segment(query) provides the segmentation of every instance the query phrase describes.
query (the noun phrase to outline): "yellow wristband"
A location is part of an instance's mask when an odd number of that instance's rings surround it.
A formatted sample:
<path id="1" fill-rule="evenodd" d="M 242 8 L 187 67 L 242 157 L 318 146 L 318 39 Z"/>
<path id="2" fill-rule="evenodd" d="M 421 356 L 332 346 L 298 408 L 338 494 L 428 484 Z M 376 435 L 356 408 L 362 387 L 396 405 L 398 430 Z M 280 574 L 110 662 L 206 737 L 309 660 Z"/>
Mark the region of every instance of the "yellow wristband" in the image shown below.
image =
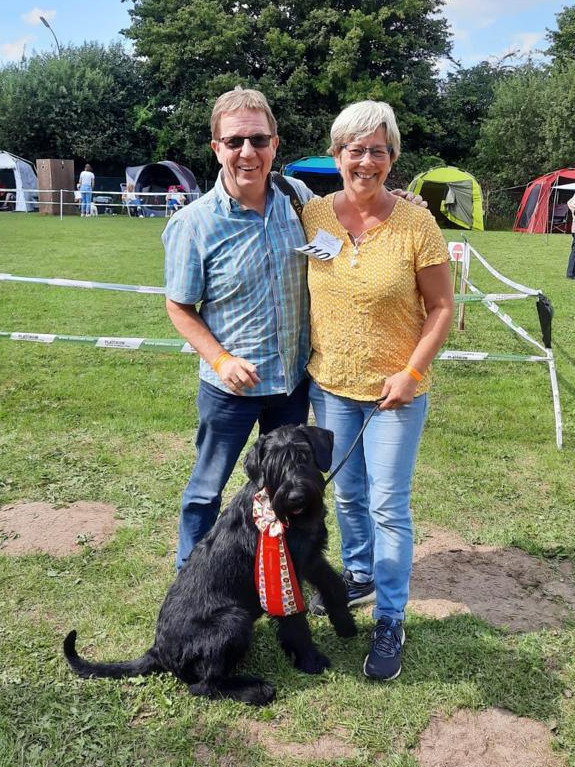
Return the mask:
<path id="1" fill-rule="evenodd" d="M 408 373 L 418 382 L 422 381 L 423 376 L 417 369 L 412 366 L 408 364 L 408 365 L 405 366 L 404 371 Z"/>
<path id="2" fill-rule="evenodd" d="M 218 356 L 211 366 L 216 373 L 219 373 L 219 369 L 222 363 L 226 360 L 232 356 L 229 352 L 225 351 Z"/>

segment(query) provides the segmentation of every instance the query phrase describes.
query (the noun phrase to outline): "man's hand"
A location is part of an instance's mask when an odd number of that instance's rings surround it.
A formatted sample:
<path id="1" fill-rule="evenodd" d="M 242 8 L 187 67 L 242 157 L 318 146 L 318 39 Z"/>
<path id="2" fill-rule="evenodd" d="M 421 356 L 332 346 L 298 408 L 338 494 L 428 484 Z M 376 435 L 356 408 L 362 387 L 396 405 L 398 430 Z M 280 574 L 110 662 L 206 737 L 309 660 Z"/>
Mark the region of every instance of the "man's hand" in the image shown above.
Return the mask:
<path id="1" fill-rule="evenodd" d="M 253 389 L 260 381 L 256 371 L 256 366 L 249 362 L 243 358 L 235 356 L 230 356 L 221 363 L 217 372 L 223 383 L 236 395 L 243 395 L 243 388 Z"/>
<path id="2" fill-rule="evenodd" d="M 399 189 L 391 190 L 391 194 L 400 197 L 413 204 L 419 207 L 425 208 L 429 207 L 427 203 L 420 195 L 416 195 L 412 192 Z"/>

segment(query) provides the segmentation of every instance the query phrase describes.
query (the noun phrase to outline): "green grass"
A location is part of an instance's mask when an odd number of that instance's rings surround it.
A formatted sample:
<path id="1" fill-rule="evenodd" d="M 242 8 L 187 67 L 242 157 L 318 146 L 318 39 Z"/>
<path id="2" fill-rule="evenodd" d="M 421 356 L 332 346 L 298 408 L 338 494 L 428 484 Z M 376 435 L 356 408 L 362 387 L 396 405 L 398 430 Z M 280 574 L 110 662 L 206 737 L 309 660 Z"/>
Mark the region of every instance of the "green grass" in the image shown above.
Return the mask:
<path id="1" fill-rule="evenodd" d="M 151 644 L 157 610 L 172 578 L 179 500 L 193 457 L 198 360 L 193 355 L 103 350 L 81 346 L 0 341 L 0 505 L 23 499 L 62 505 L 82 499 L 114 503 L 124 524 L 113 542 L 98 552 L 85 545 L 79 554 L 58 560 L 46 556 L 0 557 L 0 766 L 51 767 L 69 765 L 104 767 L 215 765 L 288 767 L 303 762 L 269 753 L 246 737 L 246 721 L 268 722 L 277 741 L 309 742 L 342 726 L 359 756 L 329 762 L 347 767 L 414 767 L 413 748 L 433 713 L 501 705 L 515 713 L 554 723 L 554 743 L 575 766 L 575 705 L 563 691 L 575 689 L 575 633 L 573 626 L 512 636 L 469 614 L 438 621 L 408 613 L 404 672 L 396 684 L 381 686 L 365 682 L 360 671 L 372 621 L 359 614 L 360 637 L 345 643 L 321 620 L 312 619 L 313 635 L 334 661 L 331 671 L 317 678 L 297 673 L 279 651 L 270 622 L 260 620 L 247 664 L 277 684 L 278 700 L 260 712 L 238 704 L 194 699 L 170 676 L 119 682 L 77 680 L 63 663 L 60 647 L 65 632 L 78 628 L 80 649 L 100 659 L 133 657 Z M 544 365 L 444 362 L 435 364 L 432 404 L 414 480 L 413 506 L 418 535 L 433 523 L 457 532 L 468 541 L 518 546 L 538 557 L 575 560 L 574 470 L 575 338 L 575 283 L 564 278 L 570 238 L 489 232 L 470 234 L 471 243 L 503 274 L 546 293 L 555 305 L 554 342 L 564 418 L 564 450 L 556 450 L 549 380 Z M 59 220 L 30 215 L 0 216 L 0 272 L 37 277 L 60 277 L 161 286 L 164 260 L 160 236 L 165 221 L 112 218 Z M 0 330 L 63 334 L 177 337 L 164 312 L 162 297 L 0 282 Z M 483 308 L 473 304 L 466 309 L 466 332 L 452 331 L 448 348 L 533 353 Z M 506 303 L 505 310 L 539 339 L 534 301 Z M 485 271 L 474 264 L 471 277 L 480 288 L 501 290 Z M 238 468 L 226 492 L 228 497 L 244 482 Z M 333 530 L 330 555 L 337 565 L 337 533 Z"/>

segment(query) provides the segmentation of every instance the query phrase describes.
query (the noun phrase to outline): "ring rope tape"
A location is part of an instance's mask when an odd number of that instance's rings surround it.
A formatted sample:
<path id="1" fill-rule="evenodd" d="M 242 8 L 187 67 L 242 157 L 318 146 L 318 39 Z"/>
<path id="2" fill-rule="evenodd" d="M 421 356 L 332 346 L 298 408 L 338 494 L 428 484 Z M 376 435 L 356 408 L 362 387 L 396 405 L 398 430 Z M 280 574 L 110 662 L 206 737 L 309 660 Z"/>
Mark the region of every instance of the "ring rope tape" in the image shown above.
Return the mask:
<path id="1" fill-rule="evenodd" d="M 195 349 L 187 342 L 183 342 L 176 339 L 152 339 L 128 337 L 117 337 L 79 336 L 16 332 L 0 332 L 0 340 L 22 341 L 49 344 L 62 342 L 88 345 L 100 348 L 127 350 L 152 351 L 186 353 L 196 353 Z M 444 350 L 437 355 L 436 360 L 445 361 L 493 361 L 516 362 L 548 362 L 548 358 L 539 356 L 496 353 L 470 351 Z"/>
<path id="2" fill-rule="evenodd" d="M 0 281 L 6 281 L 43 284 L 61 287 L 73 287 L 89 289 L 100 289 L 151 294 L 165 294 L 165 288 L 153 286 L 142 286 L 100 282 L 59 278 L 39 278 L 25 277 L 4 273 L 0 273 Z"/>
<path id="3" fill-rule="evenodd" d="M 0 281 L 4 281 L 41 284 L 60 287 L 74 287 L 86 289 L 100 289 L 147 294 L 165 294 L 165 288 L 156 286 L 142 286 L 134 285 L 59 278 L 46 278 L 26 277 L 5 273 L 0 273 Z M 496 293 L 484 294 L 479 292 L 477 295 L 457 294 L 454 297 L 456 303 L 479 303 L 483 301 L 494 301 L 515 300 L 529 298 L 537 295 L 537 293 Z"/>
<path id="4" fill-rule="evenodd" d="M 26 341 L 31 342 L 49 344 L 57 342 L 63 342 L 88 345 L 101 348 L 128 350 L 153 351 L 187 353 L 196 353 L 195 349 L 188 343 L 175 339 L 156 339 L 129 337 L 89 336 L 79 336 L 20 332 L 0 332 L 0 340 Z"/>

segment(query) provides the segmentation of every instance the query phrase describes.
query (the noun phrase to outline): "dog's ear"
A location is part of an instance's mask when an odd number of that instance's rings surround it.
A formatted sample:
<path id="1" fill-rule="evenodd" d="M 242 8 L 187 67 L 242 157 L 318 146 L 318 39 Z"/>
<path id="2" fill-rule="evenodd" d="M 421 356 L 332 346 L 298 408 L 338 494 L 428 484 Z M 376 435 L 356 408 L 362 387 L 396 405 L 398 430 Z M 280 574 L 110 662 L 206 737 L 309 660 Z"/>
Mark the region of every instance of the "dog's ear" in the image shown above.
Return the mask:
<path id="1" fill-rule="evenodd" d="M 320 471 L 324 472 L 328 472 L 331 466 L 334 437 L 331 431 L 321 428 L 313 426 L 302 426 L 300 428 L 313 449 L 315 460 Z"/>
<path id="2" fill-rule="evenodd" d="M 265 483 L 262 468 L 262 462 L 264 450 L 264 445 L 266 440 L 266 436 L 262 434 L 257 440 L 246 455 L 244 462 L 244 469 L 249 479 L 256 484 L 259 489 L 263 488 Z"/>

